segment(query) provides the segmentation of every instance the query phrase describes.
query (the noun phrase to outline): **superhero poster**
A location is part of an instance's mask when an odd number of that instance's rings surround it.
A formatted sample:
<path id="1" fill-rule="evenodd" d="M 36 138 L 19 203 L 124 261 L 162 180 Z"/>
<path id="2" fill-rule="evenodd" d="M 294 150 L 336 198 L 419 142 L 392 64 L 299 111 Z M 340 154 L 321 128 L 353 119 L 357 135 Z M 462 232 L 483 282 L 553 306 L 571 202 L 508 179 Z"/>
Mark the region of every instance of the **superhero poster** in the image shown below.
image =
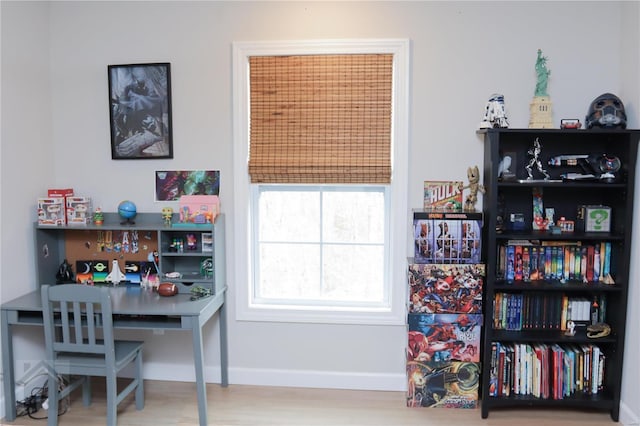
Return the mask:
<path id="1" fill-rule="evenodd" d="M 424 363 L 417 361 L 410 361 L 406 367 L 408 384 L 407 391 L 407 407 L 453 408 L 465 408 L 472 409 L 477 408 L 478 400 L 478 390 L 480 373 L 480 364 L 473 362 L 462 362 L 454 361 L 440 367 L 434 368 Z"/>
<path id="2" fill-rule="evenodd" d="M 482 291 L 486 273 L 484 264 L 428 264 L 413 263 L 408 266 L 409 297 L 409 313 L 465 313 L 470 314 L 482 312 Z"/>
<path id="3" fill-rule="evenodd" d="M 410 314 L 408 318 L 408 334 L 407 361 L 419 361 L 434 368 L 443 366 L 452 361 L 480 362 L 482 314 Z"/>

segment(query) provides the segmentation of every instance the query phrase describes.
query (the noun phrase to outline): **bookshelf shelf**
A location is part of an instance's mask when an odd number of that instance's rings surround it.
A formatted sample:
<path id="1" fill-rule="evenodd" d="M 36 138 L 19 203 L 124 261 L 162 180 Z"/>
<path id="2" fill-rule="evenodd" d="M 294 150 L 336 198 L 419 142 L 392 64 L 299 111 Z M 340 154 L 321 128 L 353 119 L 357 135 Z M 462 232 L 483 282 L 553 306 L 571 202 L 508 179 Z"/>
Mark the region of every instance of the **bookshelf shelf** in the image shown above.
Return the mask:
<path id="1" fill-rule="evenodd" d="M 545 407 L 600 410 L 609 412 L 613 421 L 618 421 L 628 295 L 635 173 L 640 131 L 628 130 L 489 129 L 481 132 L 485 142 L 483 212 L 485 217 L 483 255 L 487 262 L 486 271 L 481 410 L 482 417 L 487 418 L 491 410 L 509 407 Z M 598 180 L 563 180 L 562 174 L 581 171 L 577 164 L 549 165 L 549 159 L 561 156 L 574 156 L 579 154 L 617 156 L 622 165 L 613 182 Z M 607 232 L 587 232 L 579 216 L 580 206 L 606 206 L 612 208 Z M 551 213 L 556 221 L 562 217 L 575 222 L 574 232 L 553 232 L 549 230 L 534 230 L 534 202 L 542 200 L 535 213 L 542 212 L 542 221 Z M 539 174 L 534 166 L 534 180 L 529 182 L 526 166 L 533 157 L 528 153 L 537 137 L 543 149 L 538 158 L 544 170 L 552 176 L 550 180 L 535 179 Z M 610 335 L 594 339 L 587 336 L 586 326 L 593 321 L 607 323 L 611 329 Z M 499 176 L 502 158 L 511 154 L 513 180 L 504 180 Z M 569 336 L 565 333 L 569 319 L 576 322 L 575 335 Z"/>

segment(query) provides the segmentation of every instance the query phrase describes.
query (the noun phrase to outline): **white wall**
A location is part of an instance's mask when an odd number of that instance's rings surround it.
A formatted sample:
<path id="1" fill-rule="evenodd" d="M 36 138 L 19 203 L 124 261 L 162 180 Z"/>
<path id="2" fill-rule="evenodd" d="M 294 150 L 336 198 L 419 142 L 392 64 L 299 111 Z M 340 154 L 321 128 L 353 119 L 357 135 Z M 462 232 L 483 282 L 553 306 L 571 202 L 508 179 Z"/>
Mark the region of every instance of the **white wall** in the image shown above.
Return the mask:
<path id="1" fill-rule="evenodd" d="M 51 110 L 49 46 L 49 12 L 47 4 L 32 2 L 23 4 L 1 3 L 1 80 L 0 206 L 0 301 L 6 301 L 35 289 L 33 243 L 34 200 L 41 194 L 44 182 L 55 179 L 55 166 L 52 160 L 54 148 L 51 136 Z M 28 362 L 34 365 L 42 358 L 42 330 L 24 328 L 16 331 L 16 335 L 21 363 Z"/>
<path id="2" fill-rule="evenodd" d="M 621 421 L 628 425 L 640 425 L 640 394 L 637 390 L 637 384 L 640 377 L 640 367 L 636 361 L 640 346 L 640 311 L 637 307 L 640 300 L 640 290 L 638 286 L 640 279 L 640 245 L 635 244 L 631 253 L 631 269 L 626 336 L 624 359 L 624 371 L 622 387 Z M 637 25 L 640 21 L 640 2 L 625 2 L 622 9 L 624 36 L 622 43 L 622 51 L 627 52 L 622 59 L 622 93 L 627 93 L 625 108 L 634 121 L 632 128 L 638 128 L 640 105 L 640 46 L 640 29 Z M 638 212 L 640 208 L 640 174 L 636 174 L 636 193 L 634 211 Z M 636 214 L 633 226 L 634 241 L 639 241 L 640 235 L 640 215 Z"/>
<path id="3" fill-rule="evenodd" d="M 628 73 L 627 62 L 640 54 L 637 41 L 632 43 L 621 28 L 623 2 L 195 2 L 91 2 L 14 3 L 2 1 L 2 203 L 2 301 L 33 290 L 31 221 L 35 219 L 34 200 L 49 187 L 74 187 L 77 194 L 93 196 L 94 204 L 113 211 L 122 198 L 134 199 L 140 211 L 159 212 L 162 205 L 153 202 L 153 171 L 161 169 L 220 169 L 222 209 L 227 214 L 228 252 L 233 253 L 233 208 L 231 87 L 231 42 L 236 41 L 362 38 L 409 38 L 412 42 L 409 207 L 421 207 L 423 180 L 463 179 L 467 166 L 482 163 L 483 144 L 475 132 L 490 93 L 504 93 L 511 127 L 526 127 L 535 84 L 535 51 L 541 47 L 552 71 L 549 88 L 554 105 L 554 122 L 564 118 L 584 118 L 591 100 L 607 90 L 618 94 L 634 112 L 630 126 L 638 127 L 638 75 Z M 246 284 L 234 281 L 232 257 L 228 257 L 231 383 L 246 383 L 404 390 L 404 363 L 405 327 L 235 322 L 235 287 Z M 171 61 L 173 94 L 174 160 L 112 161 L 110 156 L 108 119 L 107 64 Z M 164 336 L 143 335 L 147 343 L 145 373 L 148 378 L 190 380 L 193 376 L 189 335 L 169 332 Z M 207 379 L 218 382 L 217 323 L 206 327 Z M 38 355 L 25 337 L 15 346 L 21 360 Z M 639 15 L 625 15 L 625 25 L 636 28 Z M 14 186 L 18 176 L 28 179 L 26 186 Z M 33 60 L 35 69 L 24 70 L 24 64 Z M 624 40 L 632 51 L 622 51 Z"/>

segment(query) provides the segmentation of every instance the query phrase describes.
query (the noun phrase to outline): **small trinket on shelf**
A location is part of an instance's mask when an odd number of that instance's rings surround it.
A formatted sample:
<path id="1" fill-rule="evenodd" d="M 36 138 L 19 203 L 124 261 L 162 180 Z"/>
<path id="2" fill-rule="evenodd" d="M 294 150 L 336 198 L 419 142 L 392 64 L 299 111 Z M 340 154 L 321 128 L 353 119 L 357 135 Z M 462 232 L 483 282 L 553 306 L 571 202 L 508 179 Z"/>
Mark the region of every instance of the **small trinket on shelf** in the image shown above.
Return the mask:
<path id="1" fill-rule="evenodd" d="M 100 207 L 97 207 L 93 215 L 93 220 L 95 225 L 102 225 L 104 222 L 104 215 Z"/>

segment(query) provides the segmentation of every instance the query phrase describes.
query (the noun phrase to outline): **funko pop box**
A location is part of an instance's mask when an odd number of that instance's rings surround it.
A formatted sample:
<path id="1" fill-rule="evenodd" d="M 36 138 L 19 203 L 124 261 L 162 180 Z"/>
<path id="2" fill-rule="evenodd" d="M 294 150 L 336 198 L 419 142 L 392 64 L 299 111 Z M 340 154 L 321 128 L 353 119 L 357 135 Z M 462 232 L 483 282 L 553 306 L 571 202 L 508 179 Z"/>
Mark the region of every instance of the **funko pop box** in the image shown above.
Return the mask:
<path id="1" fill-rule="evenodd" d="M 45 197 L 37 199 L 37 204 L 38 224 L 42 226 L 62 226 L 66 224 L 65 204 L 64 197 Z"/>
<path id="2" fill-rule="evenodd" d="M 85 226 L 91 223 L 92 213 L 92 205 L 90 197 L 78 196 L 66 196 L 66 209 L 67 225 L 83 225 Z"/>

